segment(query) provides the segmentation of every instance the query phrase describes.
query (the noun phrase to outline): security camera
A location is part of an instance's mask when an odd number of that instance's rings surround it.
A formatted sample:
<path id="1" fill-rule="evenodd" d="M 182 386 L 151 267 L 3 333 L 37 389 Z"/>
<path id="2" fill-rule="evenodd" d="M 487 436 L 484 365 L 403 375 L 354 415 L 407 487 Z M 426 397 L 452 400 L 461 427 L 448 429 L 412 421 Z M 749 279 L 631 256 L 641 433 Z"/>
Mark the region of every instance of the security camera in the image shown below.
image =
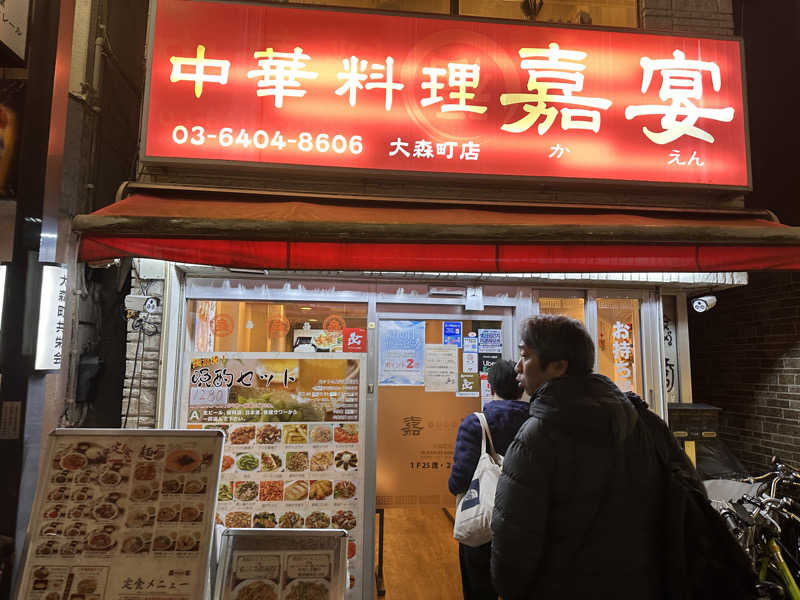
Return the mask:
<path id="1" fill-rule="evenodd" d="M 707 295 L 696 298 L 692 300 L 692 307 L 696 312 L 701 313 L 705 312 L 712 309 L 716 305 L 717 301 L 716 296 L 712 295 Z"/>
<path id="2" fill-rule="evenodd" d="M 132 311 L 151 313 L 155 312 L 159 304 L 159 299 L 153 296 L 139 295 L 132 295 L 125 296 L 124 304 L 125 308 Z"/>

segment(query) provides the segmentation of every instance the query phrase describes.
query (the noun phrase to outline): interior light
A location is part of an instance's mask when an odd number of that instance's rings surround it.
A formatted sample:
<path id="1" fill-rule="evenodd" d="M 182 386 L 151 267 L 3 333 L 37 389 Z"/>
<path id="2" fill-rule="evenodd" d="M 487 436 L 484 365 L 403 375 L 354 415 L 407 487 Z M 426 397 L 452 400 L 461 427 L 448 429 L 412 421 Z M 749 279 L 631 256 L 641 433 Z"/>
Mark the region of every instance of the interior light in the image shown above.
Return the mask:
<path id="1" fill-rule="evenodd" d="M 302 306 L 298 308 L 301 310 L 306 311 L 312 310 L 312 307 L 308 306 Z"/>

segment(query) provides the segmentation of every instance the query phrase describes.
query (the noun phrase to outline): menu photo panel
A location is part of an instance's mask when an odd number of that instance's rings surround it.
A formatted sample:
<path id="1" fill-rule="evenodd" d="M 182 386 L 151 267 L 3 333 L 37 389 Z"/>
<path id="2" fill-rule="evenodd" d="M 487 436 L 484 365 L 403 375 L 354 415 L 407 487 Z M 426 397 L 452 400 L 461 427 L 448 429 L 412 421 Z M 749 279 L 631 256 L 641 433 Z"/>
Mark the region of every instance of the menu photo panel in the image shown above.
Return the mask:
<path id="1" fill-rule="evenodd" d="M 183 426 L 192 429 L 220 429 L 226 436 L 217 495 L 216 523 L 231 528 L 343 529 L 348 532 L 348 597 L 360 597 L 363 580 L 362 557 L 364 522 L 364 443 L 365 353 L 321 353 L 317 354 L 279 353 L 187 354 L 182 408 Z"/>
<path id="2" fill-rule="evenodd" d="M 48 439 L 29 525 L 17 598 L 29 600 L 198 600 L 206 595 L 217 488 L 219 483 L 223 436 L 217 431 L 86 429 L 55 430 Z"/>

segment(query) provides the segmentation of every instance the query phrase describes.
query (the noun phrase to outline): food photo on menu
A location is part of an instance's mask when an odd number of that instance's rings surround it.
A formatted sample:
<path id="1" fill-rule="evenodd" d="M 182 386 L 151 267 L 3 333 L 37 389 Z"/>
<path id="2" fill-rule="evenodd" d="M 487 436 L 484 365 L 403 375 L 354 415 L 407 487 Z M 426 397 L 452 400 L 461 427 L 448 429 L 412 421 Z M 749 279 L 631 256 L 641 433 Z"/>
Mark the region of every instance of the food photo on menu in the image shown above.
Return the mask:
<path id="1" fill-rule="evenodd" d="M 240 582 L 234 587 L 230 596 L 231 600 L 280 600 L 279 590 L 278 586 L 274 581 L 267 579 L 249 579 Z"/>
<path id="2" fill-rule="evenodd" d="M 364 460 L 360 428 L 360 359 L 248 358 L 220 357 L 236 383 L 242 374 L 253 370 L 253 385 L 245 385 L 247 377 L 230 387 L 224 403 L 209 405 L 189 401 L 199 414 L 189 426 L 223 430 L 226 436 L 222 457 L 214 523 L 229 528 L 345 529 L 354 543 L 347 548 L 353 556 L 362 539 L 361 515 L 363 511 L 361 492 Z M 282 583 L 277 595 L 281 600 L 288 594 L 315 593 L 315 586 L 298 583 L 288 590 Z M 359 581 L 361 577 L 359 560 L 354 559 L 351 568 Z"/>
<path id="3" fill-rule="evenodd" d="M 230 581 L 223 600 L 280 600 L 281 565 L 283 558 L 281 553 L 249 551 L 233 553 L 231 562 Z"/>
<path id="4" fill-rule="evenodd" d="M 248 551 L 234 553 L 231 563 L 231 575 L 224 600 L 330 600 L 332 596 L 331 580 L 332 572 L 332 557 L 330 553 L 317 551 L 305 552 L 269 552 Z"/>
<path id="5" fill-rule="evenodd" d="M 33 555 L 40 557 L 95 557 L 173 551 L 194 552 L 200 549 L 200 529 L 206 509 L 204 495 L 208 486 L 208 476 L 204 471 L 212 456 L 192 448 L 178 448 L 167 451 L 164 444 L 134 449 L 123 442 L 99 440 L 70 443 L 55 449 L 44 493 L 44 504 L 36 539 L 33 544 Z M 258 497 L 258 483 L 251 482 L 250 486 L 238 490 L 240 498 Z M 167 526 L 181 529 L 165 530 Z"/>
<path id="6" fill-rule="evenodd" d="M 333 565 L 333 559 L 331 553 L 307 552 L 287 552 L 283 578 L 284 591 L 283 599 L 288 600 L 329 600 L 331 593 L 331 580 Z"/>

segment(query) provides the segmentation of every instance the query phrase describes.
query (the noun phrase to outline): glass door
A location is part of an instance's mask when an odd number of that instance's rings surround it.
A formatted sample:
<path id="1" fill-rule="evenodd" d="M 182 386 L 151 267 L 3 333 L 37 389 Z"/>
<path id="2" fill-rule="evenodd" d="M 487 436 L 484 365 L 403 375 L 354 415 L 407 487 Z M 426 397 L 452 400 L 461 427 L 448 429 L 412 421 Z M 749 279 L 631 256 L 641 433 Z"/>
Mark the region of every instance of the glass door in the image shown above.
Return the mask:
<path id="1" fill-rule="evenodd" d="M 452 537 L 452 520 L 455 501 L 447 486 L 458 427 L 465 416 L 480 409 L 491 397 L 486 372 L 498 359 L 513 357 L 512 308 L 494 308 L 465 312 L 461 307 L 428 305 L 405 311 L 395 306 L 378 310 L 378 420 L 376 504 L 384 524 L 383 546 L 378 539 L 379 566 L 383 565 L 383 582 L 390 597 L 416 599 L 454 597 L 460 593 L 458 545 Z"/>

